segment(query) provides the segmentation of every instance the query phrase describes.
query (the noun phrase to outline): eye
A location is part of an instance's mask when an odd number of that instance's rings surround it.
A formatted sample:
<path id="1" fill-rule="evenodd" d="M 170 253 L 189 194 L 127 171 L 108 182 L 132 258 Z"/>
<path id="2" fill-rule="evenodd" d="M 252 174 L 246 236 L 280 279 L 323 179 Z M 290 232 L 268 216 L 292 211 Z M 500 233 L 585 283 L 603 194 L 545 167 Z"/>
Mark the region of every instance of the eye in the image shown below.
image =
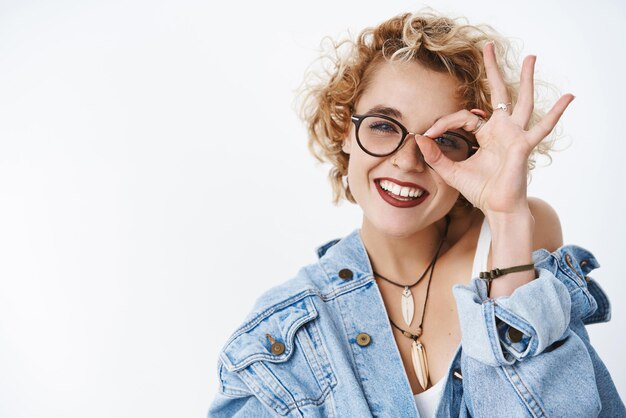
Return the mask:
<path id="1" fill-rule="evenodd" d="M 381 121 L 374 121 L 368 125 L 368 128 L 373 131 L 377 131 L 383 133 L 399 133 L 398 129 L 396 125 L 392 123 Z"/>
<path id="2" fill-rule="evenodd" d="M 457 137 L 458 134 L 447 132 L 440 136 L 432 139 L 440 148 L 450 149 L 450 150 L 454 149 L 455 150 L 460 149 L 462 144 L 463 140 Z"/>

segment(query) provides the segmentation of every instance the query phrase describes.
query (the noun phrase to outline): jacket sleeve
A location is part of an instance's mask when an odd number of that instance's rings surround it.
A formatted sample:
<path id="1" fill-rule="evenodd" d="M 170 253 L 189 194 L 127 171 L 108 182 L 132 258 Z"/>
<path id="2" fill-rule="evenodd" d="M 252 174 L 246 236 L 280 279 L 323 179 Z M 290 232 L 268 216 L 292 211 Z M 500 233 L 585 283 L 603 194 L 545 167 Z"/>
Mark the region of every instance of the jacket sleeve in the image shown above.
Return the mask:
<path id="1" fill-rule="evenodd" d="M 457 285 L 454 289 L 462 335 L 462 345 L 464 353 L 490 366 L 498 366 L 511 365 L 515 362 L 538 354 L 563 336 L 570 322 L 571 299 L 566 287 L 556 277 L 546 270 L 539 268 L 537 278 L 529 283 L 516 289 L 511 296 L 492 299 L 488 299 L 486 285 L 483 280 L 474 278 L 468 286 Z"/>
<path id="2" fill-rule="evenodd" d="M 219 386 L 219 390 L 209 408 L 208 414 L 208 418 L 237 418 L 252 417 L 265 418 L 274 417 L 277 415 L 270 412 L 249 389 L 237 374 L 227 371 L 220 360 L 218 364 Z"/>
<path id="3" fill-rule="evenodd" d="M 453 291 L 456 299 L 462 335 L 464 390 L 471 416 L 489 415 L 489 408 L 496 404 L 519 407 L 519 416 L 626 416 L 623 405 L 611 380 L 608 387 L 606 378 L 597 375 L 599 370 L 607 370 L 588 342 L 582 322 L 594 317 L 596 322 L 609 319 L 610 315 L 598 312 L 598 303 L 592 292 L 594 287 L 589 285 L 593 281 L 586 275 L 599 265 L 590 252 L 578 246 L 564 246 L 553 252 L 539 250 L 532 253 L 536 271 L 536 279 L 514 291 L 510 296 L 488 299 L 485 281 L 476 278 L 467 286 L 456 285 Z M 518 416 L 512 410 L 508 410 L 509 416 Z"/>

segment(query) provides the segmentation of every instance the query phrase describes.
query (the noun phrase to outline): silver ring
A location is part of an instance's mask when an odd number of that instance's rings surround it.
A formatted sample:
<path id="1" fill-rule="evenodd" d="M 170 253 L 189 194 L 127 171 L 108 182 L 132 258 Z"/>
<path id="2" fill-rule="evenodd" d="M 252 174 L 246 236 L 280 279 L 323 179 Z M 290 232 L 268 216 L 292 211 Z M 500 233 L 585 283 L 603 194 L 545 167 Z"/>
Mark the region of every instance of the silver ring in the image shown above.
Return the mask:
<path id="1" fill-rule="evenodd" d="M 502 102 L 497 104 L 494 110 L 504 110 L 505 112 L 508 110 L 508 106 L 509 106 L 513 103 L 504 103 Z"/>
<path id="2" fill-rule="evenodd" d="M 471 133 L 475 135 L 482 127 L 486 122 L 486 120 L 477 115 L 476 116 L 478 120 L 476 128 L 471 131 Z"/>

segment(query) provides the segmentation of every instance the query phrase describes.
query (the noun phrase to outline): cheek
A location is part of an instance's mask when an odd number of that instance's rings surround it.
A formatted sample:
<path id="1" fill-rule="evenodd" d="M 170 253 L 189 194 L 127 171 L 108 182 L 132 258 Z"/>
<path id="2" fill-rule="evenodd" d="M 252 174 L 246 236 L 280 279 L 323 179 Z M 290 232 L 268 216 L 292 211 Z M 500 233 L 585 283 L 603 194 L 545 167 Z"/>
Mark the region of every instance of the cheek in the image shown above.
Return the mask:
<path id="1" fill-rule="evenodd" d="M 363 175 L 366 174 L 368 169 L 372 165 L 368 158 L 369 156 L 362 151 L 354 139 L 350 141 L 350 145 L 351 151 L 348 158 L 348 173 L 350 177 L 354 177 L 353 181 L 363 181 L 359 178 Z"/>
<path id="2" fill-rule="evenodd" d="M 357 150 L 353 149 L 348 161 L 348 168 L 347 172 L 350 189 L 354 197 L 358 200 L 360 196 L 367 193 L 370 180 L 369 176 L 371 171 L 379 161 L 373 160 L 373 157 L 368 156 L 361 152 L 360 149 Z"/>
<path id="3" fill-rule="evenodd" d="M 457 200 L 460 194 L 458 190 L 449 185 L 438 175 L 434 172 L 433 177 L 437 186 L 437 194 L 438 194 L 442 204 L 452 206 Z"/>

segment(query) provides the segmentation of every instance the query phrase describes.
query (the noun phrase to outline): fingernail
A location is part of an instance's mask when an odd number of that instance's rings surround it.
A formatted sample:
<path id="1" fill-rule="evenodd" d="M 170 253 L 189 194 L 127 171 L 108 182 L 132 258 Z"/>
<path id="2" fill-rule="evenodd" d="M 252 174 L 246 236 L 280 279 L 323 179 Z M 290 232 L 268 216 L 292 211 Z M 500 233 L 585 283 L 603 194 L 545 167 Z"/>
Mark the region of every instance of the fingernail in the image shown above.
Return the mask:
<path id="1" fill-rule="evenodd" d="M 484 110 L 480 109 L 472 109 L 469 111 L 475 115 L 479 116 L 483 118 L 486 118 L 486 113 Z"/>
<path id="2" fill-rule="evenodd" d="M 430 137 L 432 133 L 432 130 L 430 129 L 426 131 L 423 135 L 424 136 Z"/>

